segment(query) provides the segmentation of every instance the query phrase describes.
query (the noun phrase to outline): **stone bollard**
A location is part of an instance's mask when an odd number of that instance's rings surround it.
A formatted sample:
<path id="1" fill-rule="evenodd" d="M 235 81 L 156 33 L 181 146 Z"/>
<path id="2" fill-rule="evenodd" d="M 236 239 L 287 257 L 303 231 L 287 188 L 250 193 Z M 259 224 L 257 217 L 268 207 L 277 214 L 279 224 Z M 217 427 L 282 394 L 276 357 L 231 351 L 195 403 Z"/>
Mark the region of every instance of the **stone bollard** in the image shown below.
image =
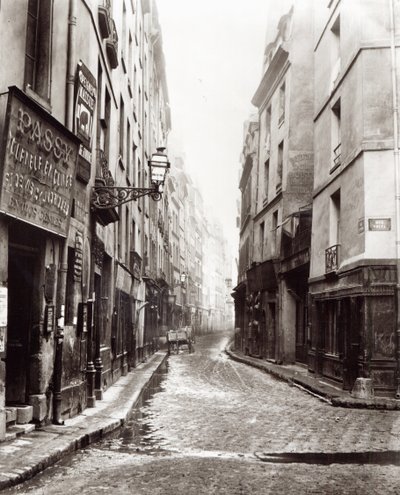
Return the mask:
<path id="1" fill-rule="evenodd" d="M 372 378 L 364 378 L 358 377 L 355 382 L 351 394 L 352 397 L 360 399 L 365 399 L 369 400 L 374 398 L 374 391 L 372 382 Z"/>

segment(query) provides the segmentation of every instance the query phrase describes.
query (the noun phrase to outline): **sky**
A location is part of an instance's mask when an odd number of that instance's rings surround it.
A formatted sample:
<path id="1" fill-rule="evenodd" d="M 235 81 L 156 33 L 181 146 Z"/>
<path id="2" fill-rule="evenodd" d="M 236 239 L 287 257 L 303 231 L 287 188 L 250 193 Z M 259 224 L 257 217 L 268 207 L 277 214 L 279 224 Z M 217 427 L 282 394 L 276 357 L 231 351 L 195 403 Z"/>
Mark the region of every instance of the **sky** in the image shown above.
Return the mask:
<path id="1" fill-rule="evenodd" d="M 236 226 L 240 156 L 243 145 L 243 124 L 256 109 L 252 106 L 251 100 L 261 80 L 263 55 L 267 20 L 267 0 L 157 0 L 162 33 L 171 111 L 172 125 L 168 150 L 179 148 L 185 159 L 186 168 L 201 191 L 208 210 L 221 221 L 227 239 L 230 244 L 233 258 L 238 256 L 238 232 Z"/>

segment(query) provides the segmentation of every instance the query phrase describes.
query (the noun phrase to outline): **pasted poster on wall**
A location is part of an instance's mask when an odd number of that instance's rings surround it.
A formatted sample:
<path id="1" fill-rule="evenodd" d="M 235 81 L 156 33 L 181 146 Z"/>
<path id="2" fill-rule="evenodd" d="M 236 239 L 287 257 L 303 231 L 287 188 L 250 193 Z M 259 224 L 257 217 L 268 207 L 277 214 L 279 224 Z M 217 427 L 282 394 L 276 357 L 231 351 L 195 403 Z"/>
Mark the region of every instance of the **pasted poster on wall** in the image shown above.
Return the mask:
<path id="1" fill-rule="evenodd" d="M 1 176 L 1 188 L 0 211 L 30 224 L 59 235 L 66 236 L 69 221 L 78 152 L 79 139 L 47 112 L 25 95 L 22 91 L 15 87 L 11 87 L 8 96 L 5 129 L 3 136 L 3 154 L 0 158 L 4 165 Z"/>

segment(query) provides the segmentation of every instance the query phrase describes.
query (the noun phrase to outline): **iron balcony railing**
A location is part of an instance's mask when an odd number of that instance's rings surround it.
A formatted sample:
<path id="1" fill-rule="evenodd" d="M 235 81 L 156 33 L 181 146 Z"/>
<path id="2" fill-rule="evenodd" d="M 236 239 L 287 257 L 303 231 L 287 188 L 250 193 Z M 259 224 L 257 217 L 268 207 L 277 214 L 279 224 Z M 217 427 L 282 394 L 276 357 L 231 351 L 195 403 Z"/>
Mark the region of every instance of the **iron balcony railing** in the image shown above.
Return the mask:
<path id="1" fill-rule="evenodd" d="M 334 155 L 333 159 L 334 167 L 335 168 L 341 165 L 341 143 L 339 143 L 334 149 L 333 151 Z"/>
<path id="2" fill-rule="evenodd" d="M 106 39 L 106 50 L 107 54 L 110 64 L 111 68 L 114 69 L 118 66 L 118 36 L 114 20 L 111 18 L 111 32 L 110 36 Z"/>
<path id="3" fill-rule="evenodd" d="M 340 245 L 333 245 L 325 250 L 325 273 L 329 273 L 334 272 L 338 269 L 339 265 L 339 251 Z"/>

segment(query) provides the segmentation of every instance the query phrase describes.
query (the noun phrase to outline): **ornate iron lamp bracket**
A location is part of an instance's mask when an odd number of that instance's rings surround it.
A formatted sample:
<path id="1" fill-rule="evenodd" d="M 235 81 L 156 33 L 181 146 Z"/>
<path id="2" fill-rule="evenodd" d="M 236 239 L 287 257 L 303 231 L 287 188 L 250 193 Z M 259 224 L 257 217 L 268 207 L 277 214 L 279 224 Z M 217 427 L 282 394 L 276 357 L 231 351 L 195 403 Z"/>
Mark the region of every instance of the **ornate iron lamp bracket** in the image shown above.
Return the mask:
<path id="1" fill-rule="evenodd" d="M 109 209 L 117 207 L 132 200 L 136 200 L 141 197 L 148 195 L 155 201 L 159 201 L 161 199 L 162 195 L 158 188 L 155 187 L 151 188 L 145 188 L 125 187 L 102 185 L 96 184 L 92 190 L 92 209 Z"/>

